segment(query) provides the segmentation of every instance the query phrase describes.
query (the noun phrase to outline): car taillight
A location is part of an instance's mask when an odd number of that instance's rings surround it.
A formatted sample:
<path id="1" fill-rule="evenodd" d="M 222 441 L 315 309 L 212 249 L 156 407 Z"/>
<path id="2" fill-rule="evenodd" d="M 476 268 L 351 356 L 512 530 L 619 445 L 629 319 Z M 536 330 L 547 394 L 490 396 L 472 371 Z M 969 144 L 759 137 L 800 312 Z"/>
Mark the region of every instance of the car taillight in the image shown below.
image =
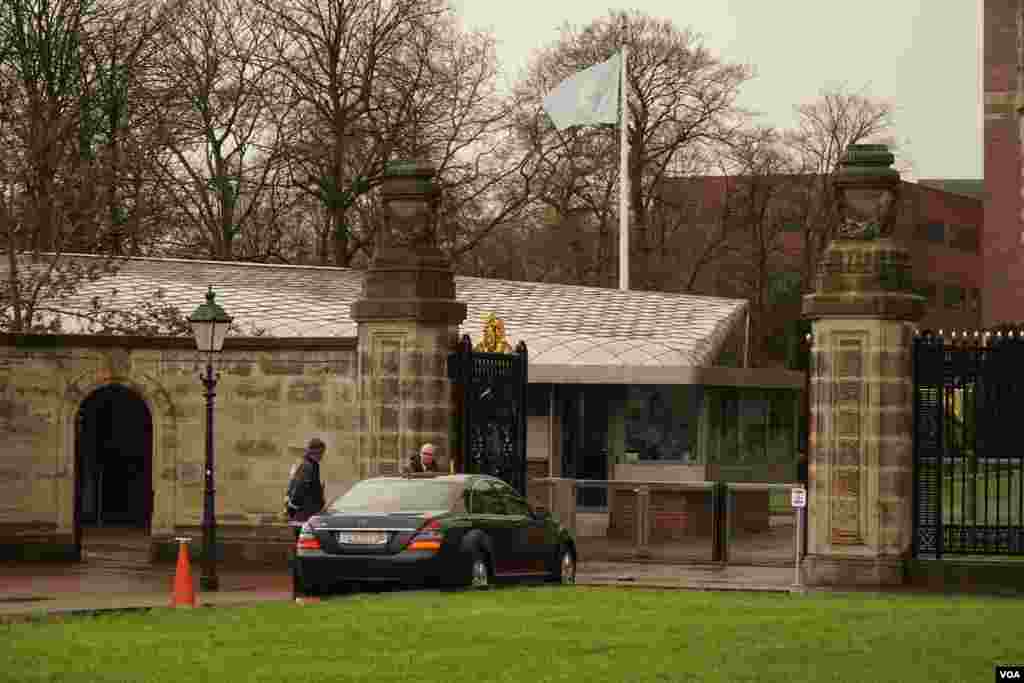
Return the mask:
<path id="1" fill-rule="evenodd" d="M 317 537 L 311 533 L 305 531 L 301 532 L 297 542 L 297 550 L 321 550 L 321 546 Z"/>
<path id="2" fill-rule="evenodd" d="M 443 539 L 443 533 L 440 522 L 436 520 L 430 520 L 422 527 L 411 540 L 408 546 L 408 550 L 439 550 Z"/>

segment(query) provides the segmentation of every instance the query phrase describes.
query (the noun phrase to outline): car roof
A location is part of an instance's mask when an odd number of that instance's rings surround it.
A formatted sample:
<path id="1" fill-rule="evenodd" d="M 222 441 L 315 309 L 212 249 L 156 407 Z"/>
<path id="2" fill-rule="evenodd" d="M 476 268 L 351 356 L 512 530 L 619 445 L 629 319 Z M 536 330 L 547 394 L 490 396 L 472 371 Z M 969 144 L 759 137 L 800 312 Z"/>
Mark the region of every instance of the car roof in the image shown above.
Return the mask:
<path id="1" fill-rule="evenodd" d="M 457 483 L 465 485 L 478 480 L 487 480 L 497 482 L 508 485 L 504 481 L 490 475 L 480 474 L 450 474 L 432 473 L 428 472 L 426 473 L 410 473 L 399 475 L 385 475 L 371 478 L 363 481 L 401 481 L 415 479 L 433 480 L 446 482 Z"/>

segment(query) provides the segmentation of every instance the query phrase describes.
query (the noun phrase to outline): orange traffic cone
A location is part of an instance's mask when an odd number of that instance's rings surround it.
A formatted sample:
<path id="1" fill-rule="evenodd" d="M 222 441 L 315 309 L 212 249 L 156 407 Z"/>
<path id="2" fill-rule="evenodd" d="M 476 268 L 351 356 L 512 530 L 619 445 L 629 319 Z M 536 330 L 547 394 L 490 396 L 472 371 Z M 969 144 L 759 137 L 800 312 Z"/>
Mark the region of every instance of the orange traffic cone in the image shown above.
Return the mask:
<path id="1" fill-rule="evenodd" d="M 188 544 L 191 538 L 177 538 L 180 545 L 171 601 L 171 607 L 186 607 L 191 608 L 195 607 L 195 597 L 188 550 Z"/>

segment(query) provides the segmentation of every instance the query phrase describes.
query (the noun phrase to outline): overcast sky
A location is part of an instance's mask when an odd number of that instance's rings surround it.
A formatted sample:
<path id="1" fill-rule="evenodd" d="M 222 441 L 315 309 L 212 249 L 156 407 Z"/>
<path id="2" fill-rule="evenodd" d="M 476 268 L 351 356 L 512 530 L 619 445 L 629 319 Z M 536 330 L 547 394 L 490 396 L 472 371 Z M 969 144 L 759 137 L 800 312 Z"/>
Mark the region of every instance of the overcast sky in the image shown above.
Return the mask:
<path id="1" fill-rule="evenodd" d="M 823 87 L 840 83 L 895 102 L 896 137 L 905 142 L 904 154 L 910 157 L 916 177 L 982 177 L 980 62 L 980 0 L 859 0 L 853 3 L 840 0 L 716 0 L 712 2 L 687 2 L 679 0 L 632 0 L 626 7 L 668 19 L 704 35 L 704 44 L 724 60 L 753 64 L 758 76 L 741 88 L 740 105 L 762 112 L 763 122 L 783 128 L 794 124 L 793 105 L 813 100 Z M 492 29 L 499 43 L 498 56 L 508 77 L 513 78 L 529 59 L 532 50 L 555 41 L 564 21 L 579 26 L 622 6 L 596 0 L 452 0 L 468 27 Z"/>

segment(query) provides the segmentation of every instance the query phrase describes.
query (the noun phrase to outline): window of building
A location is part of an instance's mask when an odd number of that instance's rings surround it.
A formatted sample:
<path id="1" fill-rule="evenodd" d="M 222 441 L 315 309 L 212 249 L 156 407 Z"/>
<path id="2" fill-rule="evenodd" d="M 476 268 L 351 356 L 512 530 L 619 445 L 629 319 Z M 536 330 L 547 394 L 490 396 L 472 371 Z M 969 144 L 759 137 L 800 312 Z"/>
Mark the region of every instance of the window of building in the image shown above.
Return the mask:
<path id="1" fill-rule="evenodd" d="M 920 296 L 924 297 L 928 306 L 932 306 L 935 304 L 937 287 L 934 283 L 919 283 L 915 288 L 915 293 Z"/>
<path id="2" fill-rule="evenodd" d="M 719 387 L 706 387 L 707 420 L 702 437 L 702 451 L 709 465 L 717 465 L 722 477 L 737 481 L 750 475 L 750 481 L 763 481 L 755 477 L 760 467 L 777 464 L 792 465 L 795 461 L 799 437 L 799 392 L 789 390 Z"/>
<path id="3" fill-rule="evenodd" d="M 946 225 L 942 222 L 929 222 L 918 225 L 915 236 L 917 240 L 922 240 L 941 244 L 945 244 Z"/>
<path id="4" fill-rule="evenodd" d="M 635 454 L 635 458 L 640 461 L 673 461 L 692 462 L 696 457 L 696 452 L 702 395 L 701 387 L 694 385 L 630 385 L 626 391 L 624 410 L 625 453 Z"/>
<path id="5" fill-rule="evenodd" d="M 944 304 L 946 308 L 957 310 L 963 310 L 965 303 L 965 291 L 963 287 L 952 285 L 948 285 L 944 287 Z"/>
<path id="6" fill-rule="evenodd" d="M 979 250 L 979 242 L 978 231 L 976 227 L 972 226 L 961 225 L 956 227 L 953 233 L 951 244 L 954 248 L 975 253 Z"/>

